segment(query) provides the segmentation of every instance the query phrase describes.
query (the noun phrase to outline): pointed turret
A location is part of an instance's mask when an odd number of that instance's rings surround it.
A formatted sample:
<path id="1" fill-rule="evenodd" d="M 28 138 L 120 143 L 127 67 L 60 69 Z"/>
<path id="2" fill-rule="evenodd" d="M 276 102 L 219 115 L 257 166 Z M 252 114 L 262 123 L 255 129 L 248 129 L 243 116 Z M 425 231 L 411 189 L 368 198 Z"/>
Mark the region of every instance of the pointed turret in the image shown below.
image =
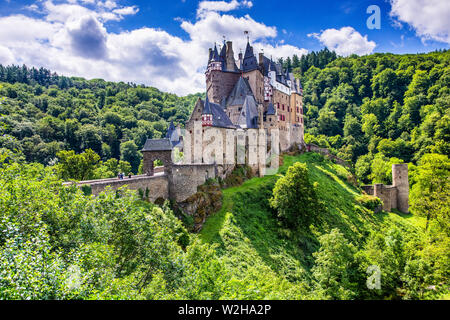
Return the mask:
<path id="1" fill-rule="evenodd" d="M 204 105 L 204 107 L 202 113 L 202 126 L 212 126 L 213 118 L 213 116 L 211 108 L 208 97 L 207 95 Z"/>
<path id="2" fill-rule="evenodd" d="M 244 59 L 246 58 L 250 58 L 254 56 L 253 52 L 253 48 L 248 41 L 247 44 L 245 52 Z"/>
<path id="3" fill-rule="evenodd" d="M 173 121 L 171 121 L 167 131 L 166 138 L 169 138 L 170 139 L 172 135 L 172 134 L 175 130 L 175 127 Z"/>
<path id="4" fill-rule="evenodd" d="M 243 65 L 242 70 L 245 72 L 251 71 L 257 69 L 258 67 L 258 62 L 256 57 L 253 52 L 253 48 L 248 41 L 247 44 L 243 60 Z"/>
<path id="5" fill-rule="evenodd" d="M 217 45 L 215 44 L 213 52 L 213 55 L 212 60 L 216 61 L 220 61 L 220 59 L 217 48 Z"/>

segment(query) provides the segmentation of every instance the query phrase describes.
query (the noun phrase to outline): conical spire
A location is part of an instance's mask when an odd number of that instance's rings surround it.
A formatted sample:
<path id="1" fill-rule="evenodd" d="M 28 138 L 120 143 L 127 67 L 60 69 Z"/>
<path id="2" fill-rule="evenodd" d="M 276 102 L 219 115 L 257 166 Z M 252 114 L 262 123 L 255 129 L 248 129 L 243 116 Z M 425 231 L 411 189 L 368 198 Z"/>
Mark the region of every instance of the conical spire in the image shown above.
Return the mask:
<path id="1" fill-rule="evenodd" d="M 220 58 L 224 61 L 226 60 L 226 46 L 225 39 L 223 45 L 224 46 L 222 46 L 220 54 Z"/>
<path id="2" fill-rule="evenodd" d="M 167 131 L 166 138 L 169 138 L 170 139 L 172 135 L 172 134 L 175 130 L 175 125 L 174 127 L 173 121 L 171 121 Z"/>
<path id="3" fill-rule="evenodd" d="M 247 44 L 245 52 L 244 59 L 246 58 L 250 58 L 254 56 L 253 51 L 253 49 L 249 42 L 247 42 Z"/>
<path id="4" fill-rule="evenodd" d="M 219 61 L 219 56 L 217 48 L 217 47 L 216 43 L 214 46 L 213 55 L 213 60 L 215 61 Z"/>
<path id="5" fill-rule="evenodd" d="M 208 97 L 207 95 L 206 98 L 202 114 L 205 115 L 211 115 L 212 113 L 211 108 Z"/>

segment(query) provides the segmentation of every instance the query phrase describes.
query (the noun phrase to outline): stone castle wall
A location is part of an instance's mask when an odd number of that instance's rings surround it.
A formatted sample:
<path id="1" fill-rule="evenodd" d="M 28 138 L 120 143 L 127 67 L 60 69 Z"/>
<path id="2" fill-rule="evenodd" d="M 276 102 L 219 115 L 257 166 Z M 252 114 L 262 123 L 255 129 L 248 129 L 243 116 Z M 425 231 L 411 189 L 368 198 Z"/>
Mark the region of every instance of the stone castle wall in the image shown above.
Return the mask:
<path id="1" fill-rule="evenodd" d="M 405 212 L 409 212 L 409 191 L 408 168 L 408 164 L 396 164 L 392 166 L 392 176 L 393 186 L 397 187 L 398 192 L 397 199 L 397 207 L 400 211 Z"/>
<path id="2" fill-rule="evenodd" d="M 333 160 L 338 164 L 348 167 L 350 167 L 350 164 L 346 161 L 332 154 L 327 148 L 323 148 L 313 144 L 308 144 L 306 145 L 308 153 L 309 152 L 315 152 L 327 157 Z"/>
<path id="3" fill-rule="evenodd" d="M 181 202 L 185 200 L 196 193 L 198 186 L 204 184 L 207 180 L 216 178 L 218 174 L 216 166 L 209 164 L 193 164 L 191 165 L 173 165 L 172 170 L 172 175 L 169 176 L 169 181 L 170 199 L 174 200 L 177 202 Z"/>
<path id="4" fill-rule="evenodd" d="M 381 184 L 375 184 L 374 187 L 374 191 L 373 195 L 376 197 L 380 198 L 383 202 L 383 210 L 387 211 L 391 211 L 393 209 L 397 209 L 397 189 L 393 186 L 389 186 Z"/>
<path id="5" fill-rule="evenodd" d="M 409 192 L 408 169 L 408 164 L 394 164 L 392 167 L 392 175 L 393 185 L 376 184 L 372 186 L 362 186 L 362 188 L 367 194 L 375 196 L 379 198 L 383 201 L 383 210 L 387 211 L 391 211 L 393 209 L 397 209 L 402 212 L 407 213 L 409 212 Z"/>
<path id="6" fill-rule="evenodd" d="M 157 198 L 169 199 L 169 181 L 167 176 L 163 174 L 159 175 L 153 176 L 142 175 L 138 176 L 134 176 L 131 178 L 125 177 L 123 180 L 118 178 L 88 181 L 78 183 L 78 187 L 87 186 L 91 186 L 92 194 L 96 196 L 102 192 L 109 186 L 112 190 L 116 190 L 122 187 L 126 187 L 131 190 L 138 190 L 140 189 L 145 192 L 148 187 L 149 193 L 149 200 L 154 202 Z"/>

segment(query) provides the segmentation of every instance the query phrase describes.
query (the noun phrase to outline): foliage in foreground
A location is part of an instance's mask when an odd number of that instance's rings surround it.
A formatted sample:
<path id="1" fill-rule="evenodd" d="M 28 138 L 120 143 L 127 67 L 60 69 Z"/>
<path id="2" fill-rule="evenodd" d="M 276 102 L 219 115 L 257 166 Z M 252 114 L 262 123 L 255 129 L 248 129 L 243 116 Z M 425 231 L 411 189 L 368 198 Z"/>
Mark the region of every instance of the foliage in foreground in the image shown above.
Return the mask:
<path id="1" fill-rule="evenodd" d="M 432 218 L 427 232 L 420 218 L 383 213 L 377 214 L 359 204 L 357 190 L 346 183 L 347 169 L 309 155 L 285 157 L 281 175 L 250 179 L 241 186 L 224 189 L 223 210 L 208 219 L 201 236 L 189 234 L 167 205 L 160 207 L 141 201 L 137 194 L 123 190 L 104 192 L 97 197 L 87 196 L 75 187 L 63 187 L 52 168 L 45 168 L 39 164 L 20 164 L 13 161 L 13 155 L 3 155 L 0 164 L 0 299 L 335 299 L 436 298 L 448 292 L 450 242 L 448 232 L 437 219 Z M 330 205 L 309 224 L 287 225 L 281 222 L 269 203 L 277 180 L 297 161 L 305 162 L 309 179 L 317 183 L 317 198 Z M 366 285 L 368 267 L 373 265 L 381 267 L 381 289 L 369 290 Z"/>

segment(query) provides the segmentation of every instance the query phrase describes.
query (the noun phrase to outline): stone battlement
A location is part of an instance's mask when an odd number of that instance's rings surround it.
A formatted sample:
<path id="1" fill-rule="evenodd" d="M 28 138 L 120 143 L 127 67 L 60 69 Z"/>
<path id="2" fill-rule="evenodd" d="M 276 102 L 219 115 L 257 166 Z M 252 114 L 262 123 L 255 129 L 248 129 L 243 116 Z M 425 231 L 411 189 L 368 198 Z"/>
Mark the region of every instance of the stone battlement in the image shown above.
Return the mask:
<path id="1" fill-rule="evenodd" d="M 394 164 L 392 167 L 392 175 L 393 185 L 376 184 L 374 185 L 362 186 L 362 188 L 367 194 L 375 196 L 379 198 L 383 201 L 383 210 L 387 211 L 391 211 L 393 209 L 397 209 L 402 212 L 407 213 L 409 212 L 409 192 L 408 169 L 408 164 Z"/>

